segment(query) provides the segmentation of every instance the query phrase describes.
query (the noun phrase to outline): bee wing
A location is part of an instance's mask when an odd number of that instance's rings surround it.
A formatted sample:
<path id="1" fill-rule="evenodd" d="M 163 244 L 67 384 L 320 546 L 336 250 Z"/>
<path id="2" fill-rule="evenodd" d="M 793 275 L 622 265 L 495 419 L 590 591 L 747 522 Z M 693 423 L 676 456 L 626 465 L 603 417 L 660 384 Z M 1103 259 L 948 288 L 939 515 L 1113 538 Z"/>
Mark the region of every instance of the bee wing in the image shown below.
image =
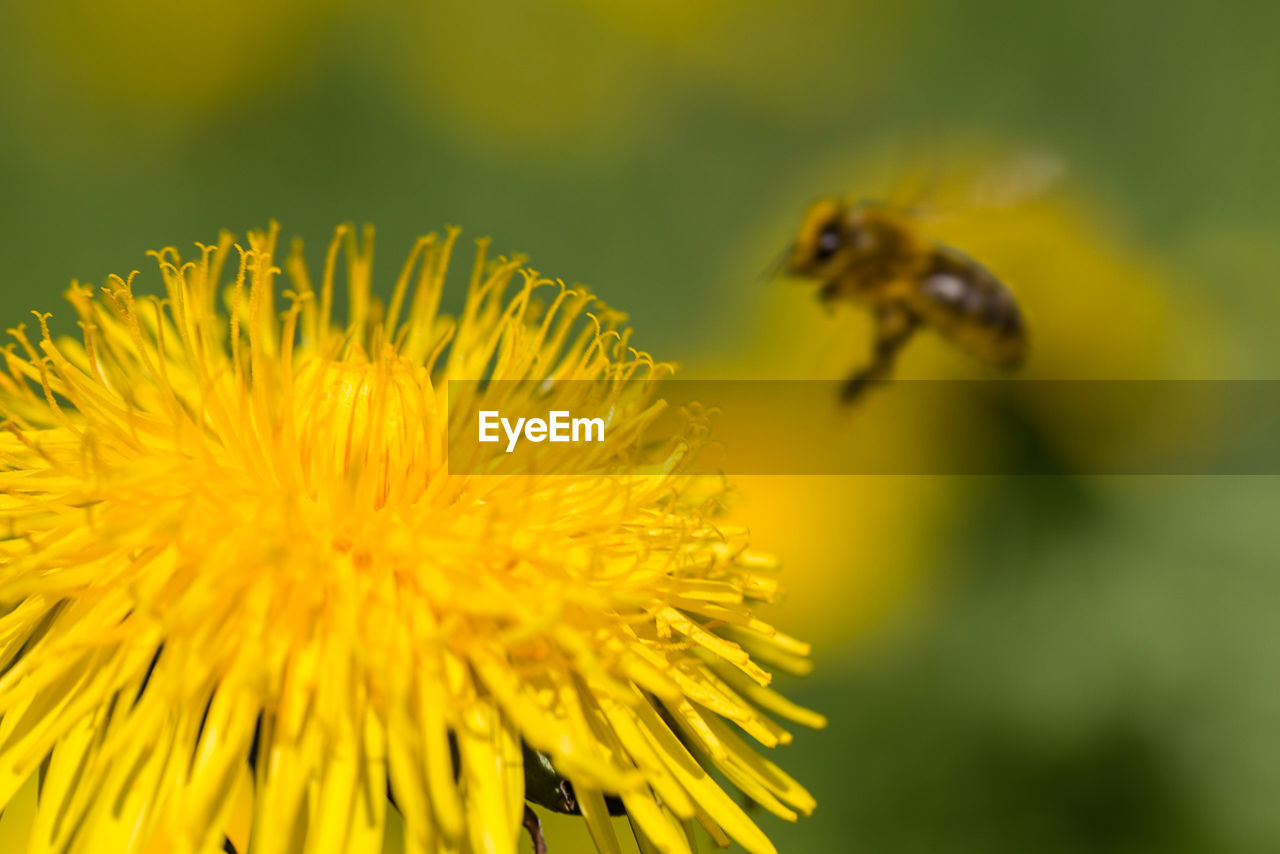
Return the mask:
<path id="1" fill-rule="evenodd" d="M 885 197 L 890 203 L 922 221 L 941 220 L 976 211 L 1013 208 L 1043 196 L 1061 183 L 1067 174 L 1067 161 L 1057 153 L 1043 149 L 1028 149 L 1010 156 L 998 156 L 960 148 L 938 152 L 935 146 L 931 153 L 908 158 L 900 154 L 890 159 L 890 165 L 885 167 L 889 191 Z"/>
<path id="2" fill-rule="evenodd" d="M 914 215 L 930 210 L 940 196 L 948 174 L 947 164 L 941 159 L 911 156 L 905 143 L 900 143 L 887 174 L 887 188 L 883 198 L 894 206 Z"/>
<path id="3" fill-rule="evenodd" d="M 1005 163 L 990 167 L 980 172 L 971 191 L 971 202 L 973 207 L 983 208 L 998 207 L 1013 207 L 1043 195 L 1061 182 L 1067 174 L 1067 165 L 1065 159 L 1051 151 L 1028 151 Z"/>

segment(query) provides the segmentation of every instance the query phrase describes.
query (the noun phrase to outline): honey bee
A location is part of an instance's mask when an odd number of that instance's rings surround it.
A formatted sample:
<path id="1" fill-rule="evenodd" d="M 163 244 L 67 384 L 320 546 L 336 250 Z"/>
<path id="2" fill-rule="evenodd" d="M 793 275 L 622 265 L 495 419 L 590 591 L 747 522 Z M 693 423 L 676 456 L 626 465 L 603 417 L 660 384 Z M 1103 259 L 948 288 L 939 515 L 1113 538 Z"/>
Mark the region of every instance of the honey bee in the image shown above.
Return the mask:
<path id="1" fill-rule="evenodd" d="M 889 378 L 899 352 L 919 329 L 926 326 L 979 360 L 1003 370 L 1017 369 L 1024 361 L 1027 348 L 1027 329 L 1015 296 L 994 274 L 959 250 L 926 238 L 915 219 L 905 210 L 882 202 L 864 201 L 851 205 L 831 198 L 811 205 L 787 258 L 787 274 L 821 281 L 820 299 L 830 307 L 843 300 L 867 305 L 873 313 L 874 339 L 870 363 L 853 373 L 841 391 L 844 403 L 855 402 L 871 384 Z"/>

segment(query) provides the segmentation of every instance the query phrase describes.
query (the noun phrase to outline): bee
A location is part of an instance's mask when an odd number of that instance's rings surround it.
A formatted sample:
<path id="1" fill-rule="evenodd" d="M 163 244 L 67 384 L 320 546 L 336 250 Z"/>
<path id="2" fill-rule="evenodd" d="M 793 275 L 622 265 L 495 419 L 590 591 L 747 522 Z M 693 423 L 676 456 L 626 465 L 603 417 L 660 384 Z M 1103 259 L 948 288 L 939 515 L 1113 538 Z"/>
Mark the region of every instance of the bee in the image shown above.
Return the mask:
<path id="1" fill-rule="evenodd" d="M 900 351 L 920 328 L 928 327 L 980 361 L 1004 370 L 1014 370 L 1024 362 L 1027 349 L 1027 328 L 1015 296 L 994 274 L 961 251 L 926 238 L 914 218 L 905 210 L 882 202 L 864 201 L 853 204 L 827 198 L 811 205 L 786 260 L 786 271 L 791 276 L 820 280 L 819 299 L 830 307 L 843 300 L 868 306 L 873 314 L 874 338 L 870 362 L 852 374 L 842 389 L 842 400 L 847 404 L 856 401 L 870 385 L 889 377 Z"/>

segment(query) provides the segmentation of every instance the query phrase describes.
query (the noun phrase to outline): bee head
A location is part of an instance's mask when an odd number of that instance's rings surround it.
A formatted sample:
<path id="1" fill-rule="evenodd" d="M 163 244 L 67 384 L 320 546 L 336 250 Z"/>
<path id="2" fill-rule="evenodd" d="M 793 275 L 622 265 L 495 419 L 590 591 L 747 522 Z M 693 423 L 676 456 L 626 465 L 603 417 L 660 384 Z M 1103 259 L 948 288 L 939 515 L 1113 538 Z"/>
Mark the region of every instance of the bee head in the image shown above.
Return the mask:
<path id="1" fill-rule="evenodd" d="M 791 251 L 786 270 L 790 275 L 808 277 L 821 277 L 833 274 L 846 264 L 857 242 L 848 218 L 849 207 L 843 202 L 832 199 L 824 199 L 813 204 L 806 214 Z"/>

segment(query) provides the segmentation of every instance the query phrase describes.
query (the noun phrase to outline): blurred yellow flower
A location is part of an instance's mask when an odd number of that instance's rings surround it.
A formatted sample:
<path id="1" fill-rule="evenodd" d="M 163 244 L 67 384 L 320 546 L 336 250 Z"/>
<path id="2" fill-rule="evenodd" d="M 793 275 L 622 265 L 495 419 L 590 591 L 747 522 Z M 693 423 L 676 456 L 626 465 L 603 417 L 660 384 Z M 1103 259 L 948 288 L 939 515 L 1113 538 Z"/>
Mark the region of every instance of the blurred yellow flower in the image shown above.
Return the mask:
<path id="1" fill-rule="evenodd" d="M 802 0 L 784 5 L 761 0 L 677 0 L 602 2 L 595 0 L 541 0 L 534 2 L 492 4 L 381 5 L 380 10 L 403 40 L 401 47 L 388 53 L 414 111 L 470 145 L 501 151 L 507 157 L 561 159 L 570 151 L 629 148 L 653 144 L 656 129 L 673 118 L 684 102 L 707 96 L 767 113 L 777 121 L 826 121 L 831 113 L 851 110 L 872 74 L 889 76 L 904 57 L 894 46 L 913 21 L 913 3 L 892 6 L 837 0 Z M 830 74 L 830 57 L 838 57 L 842 74 Z"/>
<path id="2" fill-rule="evenodd" d="M 553 764 L 602 851 L 619 851 L 605 796 L 618 797 L 641 844 L 669 852 L 689 851 L 695 822 L 719 841 L 771 853 L 771 842 L 709 773 L 713 769 L 765 809 L 791 820 L 815 806 L 809 793 L 748 745 L 739 730 L 769 747 L 791 738 L 765 711 L 810 726 L 823 720 L 772 692 L 762 662 L 799 669 L 808 647 L 761 622 L 752 607 L 775 596 L 774 560 L 749 550 L 744 529 L 714 523 L 722 489 L 682 475 L 468 476 L 447 472 L 446 434 L 451 408 L 470 398 L 500 406 L 489 380 L 536 380 L 555 404 L 561 379 L 593 383 L 623 424 L 642 420 L 664 366 L 631 348 L 622 317 L 590 297 L 479 249 L 464 307 L 456 319 L 437 313 L 455 232 L 418 240 L 385 306 L 371 295 L 372 232 L 337 231 L 316 286 L 297 243 L 283 265 L 291 282 L 282 314 L 276 309 L 275 227 L 238 247 L 228 233 L 187 261 L 171 248 L 156 253 L 166 298 L 136 296 L 130 279 L 112 277 L 101 293 L 74 284 L 69 293 L 84 340 L 53 340 L 43 313 L 38 337 L 15 328 L 0 381 L 0 520 L 0 806 L 39 781 L 30 851 L 220 851 L 225 833 L 238 851 L 375 852 L 393 824 L 409 851 L 514 852 L 525 814 L 527 757 L 540 754 Z M 347 322 L 334 323 L 335 286 L 346 271 Z"/>
<path id="3" fill-rule="evenodd" d="M 108 130 L 93 135 L 94 146 L 136 145 L 139 139 L 184 130 L 190 123 L 236 103 L 243 106 L 245 95 L 266 91 L 306 67 L 305 58 L 317 43 L 309 37 L 339 6 L 338 0 L 286 0 L 257 4 L 248 0 L 195 0 L 163 5 L 146 0 L 116 0 L 110 3 L 66 0 L 62 2 L 25 4 L 7 19 L 3 42 L 9 60 L 22 69 L 23 87 L 32 98 L 30 121 L 47 121 L 63 115 L 66 109 L 50 109 L 50 105 L 71 106 L 80 126 L 60 130 L 82 136 L 93 128 Z M 138 134 L 135 123 L 146 121 L 147 134 Z"/>

